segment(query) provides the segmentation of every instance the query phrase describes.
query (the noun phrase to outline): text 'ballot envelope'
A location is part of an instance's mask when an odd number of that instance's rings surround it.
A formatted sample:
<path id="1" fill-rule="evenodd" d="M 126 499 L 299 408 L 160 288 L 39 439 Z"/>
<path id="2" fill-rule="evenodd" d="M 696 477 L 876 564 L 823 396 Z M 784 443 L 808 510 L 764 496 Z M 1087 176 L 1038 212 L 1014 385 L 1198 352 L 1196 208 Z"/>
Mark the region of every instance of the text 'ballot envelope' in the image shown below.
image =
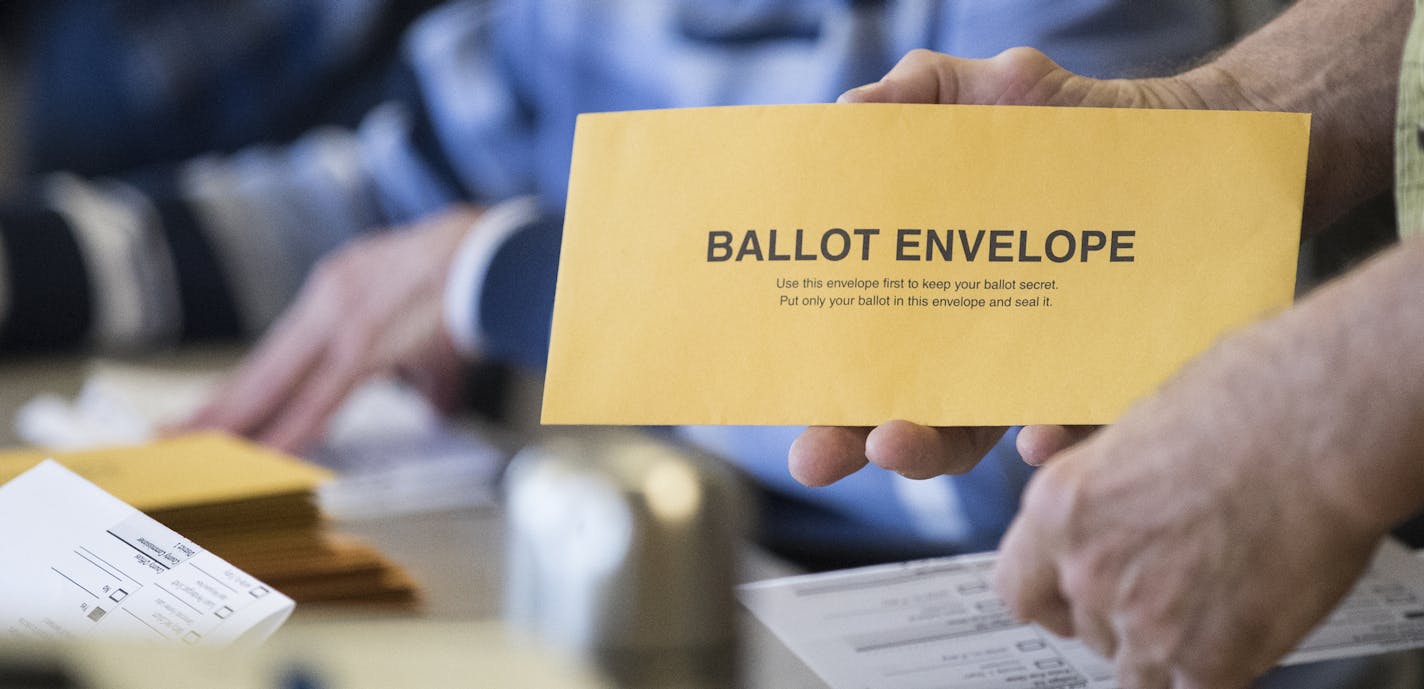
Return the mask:
<path id="1" fill-rule="evenodd" d="M 808 424 L 873 425 L 896 417 L 933 425 L 1084 424 L 1109 422 L 1223 334 L 1288 305 L 1293 289 L 1309 133 L 1309 116 L 1289 113 L 868 104 L 738 107 L 581 115 L 575 139 L 543 411 L 546 424 Z"/>

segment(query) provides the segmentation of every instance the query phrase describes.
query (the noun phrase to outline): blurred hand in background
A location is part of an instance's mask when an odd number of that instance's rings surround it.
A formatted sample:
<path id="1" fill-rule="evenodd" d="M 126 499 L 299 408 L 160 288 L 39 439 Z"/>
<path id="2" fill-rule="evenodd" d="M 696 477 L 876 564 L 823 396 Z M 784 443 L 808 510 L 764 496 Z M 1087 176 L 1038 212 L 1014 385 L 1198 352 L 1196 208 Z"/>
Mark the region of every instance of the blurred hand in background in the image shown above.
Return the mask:
<path id="1" fill-rule="evenodd" d="M 322 260 L 302 288 L 294 304 L 286 310 L 236 372 L 205 407 L 179 430 L 218 429 L 250 437 L 283 450 L 298 451 L 319 438 L 332 414 L 355 387 L 376 374 L 395 374 L 418 388 L 440 409 L 452 407 L 460 388 L 461 358 L 455 349 L 442 319 L 442 298 L 453 255 L 482 212 L 473 206 L 458 206 L 412 224 L 360 239 Z"/>

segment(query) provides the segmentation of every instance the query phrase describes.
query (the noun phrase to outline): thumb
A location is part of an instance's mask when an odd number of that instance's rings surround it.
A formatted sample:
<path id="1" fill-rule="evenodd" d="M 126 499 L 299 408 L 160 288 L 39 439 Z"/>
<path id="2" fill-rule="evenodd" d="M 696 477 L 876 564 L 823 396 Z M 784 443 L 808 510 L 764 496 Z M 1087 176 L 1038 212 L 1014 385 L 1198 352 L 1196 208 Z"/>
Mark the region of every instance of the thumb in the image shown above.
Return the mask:
<path id="1" fill-rule="evenodd" d="M 844 93 L 837 99 L 838 103 L 892 102 L 897 103 L 957 103 L 957 77 L 954 70 L 962 63 L 974 62 L 918 48 L 908 53 L 879 81 L 854 88 Z"/>
<path id="2" fill-rule="evenodd" d="M 885 102 L 902 103 L 1004 105 L 1117 105 L 1122 84 L 1113 89 L 1095 89 L 1093 85 L 1104 83 L 1078 76 L 1060 66 L 1039 50 L 1019 47 L 1009 49 L 990 59 L 965 59 L 925 50 L 915 50 L 905 55 L 880 81 L 844 92 L 837 101 L 843 103 Z"/>

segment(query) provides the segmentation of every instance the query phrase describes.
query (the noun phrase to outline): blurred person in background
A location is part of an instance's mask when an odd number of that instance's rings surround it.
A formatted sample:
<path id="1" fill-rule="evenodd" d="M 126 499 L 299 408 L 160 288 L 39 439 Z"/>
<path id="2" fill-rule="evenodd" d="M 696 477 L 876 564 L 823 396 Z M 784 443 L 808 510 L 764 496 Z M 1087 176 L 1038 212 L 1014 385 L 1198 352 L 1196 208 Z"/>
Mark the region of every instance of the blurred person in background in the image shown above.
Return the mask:
<path id="1" fill-rule="evenodd" d="M 7 191 L 0 209 L 0 350 L 46 350 L 84 345 L 103 351 L 130 351 L 181 341 L 258 333 L 291 291 L 308 263 L 347 240 L 354 231 L 337 223 L 381 224 L 380 216 L 308 217 L 311 227 L 274 226 L 282 208 L 303 208 L 275 197 L 266 211 L 231 217 L 252 224 L 250 232 L 217 220 L 222 199 L 254 198 L 273 178 L 306 178 L 317 189 L 338 187 L 339 178 L 319 179 L 324 162 L 342 148 L 338 126 L 353 126 L 394 93 L 415 88 L 400 50 L 405 31 L 434 0 L 193 0 L 177 3 L 142 0 L 17 0 L 0 5 L 0 186 Z M 245 273 L 263 272 L 277 296 L 237 298 Z M 241 247 L 276 240 L 278 230 L 289 234 L 263 251 L 279 259 L 264 266 Z"/>
<path id="2" fill-rule="evenodd" d="M 400 39 L 411 23 L 440 0 L 187 0 L 178 3 L 155 0 L 8 0 L 0 10 L 0 45 L 8 68 L 5 95 L 14 99 L 15 168 L 29 176 L 65 171 L 81 175 L 125 174 L 144 167 L 214 152 L 232 152 L 255 143 L 291 141 L 318 124 L 353 125 L 376 104 L 389 97 L 388 88 L 398 72 Z"/>

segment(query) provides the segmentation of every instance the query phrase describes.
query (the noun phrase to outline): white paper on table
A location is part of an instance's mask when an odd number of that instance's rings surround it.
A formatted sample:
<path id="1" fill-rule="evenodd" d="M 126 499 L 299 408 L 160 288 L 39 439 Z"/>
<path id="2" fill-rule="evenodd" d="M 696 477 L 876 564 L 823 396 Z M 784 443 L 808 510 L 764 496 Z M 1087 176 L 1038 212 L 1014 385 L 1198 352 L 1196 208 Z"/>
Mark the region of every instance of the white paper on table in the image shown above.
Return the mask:
<path id="1" fill-rule="evenodd" d="M 377 378 L 358 386 L 332 417 L 321 443 L 306 454 L 308 459 L 336 471 L 339 476 L 318 488 L 318 500 L 325 515 L 340 521 L 494 505 L 498 476 L 510 454 L 507 449 L 480 434 L 453 427 L 420 393 L 396 380 Z M 71 401 L 49 393 L 34 398 L 18 411 L 13 423 L 20 437 L 29 444 L 59 450 L 78 450 L 146 442 L 154 438 L 159 428 L 184 421 L 212 397 L 222 380 L 220 373 L 180 370 L 99 360 L 92 364 L 80 393 Z"/>
<path id="2" fill-rule="evenodd" d="M 293 611 L 295 602 L 126 504 L 50 459 L 0 486 L 0 628 L 0 640 L 61 641 L 95 637 L 144 640 L 164 644 L 214 647 L 259 644 L 271 635 Z"/>
<path id="3" fill-rule="evenodd" d="M 997 553 L 985 553 L 783 578 L 744 585 L 738 591 L 741 602 L 833 689 L 921 689 L 929 686 L 955 689 L 1058 688 L 1117 689 L 1113 665 L 1075 640 L 1060 638 L 1035 625 L 1017 623 L 989 584 Z M 1385 653 L 1424 646 L 1424 563 L 1398 542 L 1388 541 L 1378 550 L 1370 567 L 1344 601 L 1285 661 L 1284 665 Z"/>

